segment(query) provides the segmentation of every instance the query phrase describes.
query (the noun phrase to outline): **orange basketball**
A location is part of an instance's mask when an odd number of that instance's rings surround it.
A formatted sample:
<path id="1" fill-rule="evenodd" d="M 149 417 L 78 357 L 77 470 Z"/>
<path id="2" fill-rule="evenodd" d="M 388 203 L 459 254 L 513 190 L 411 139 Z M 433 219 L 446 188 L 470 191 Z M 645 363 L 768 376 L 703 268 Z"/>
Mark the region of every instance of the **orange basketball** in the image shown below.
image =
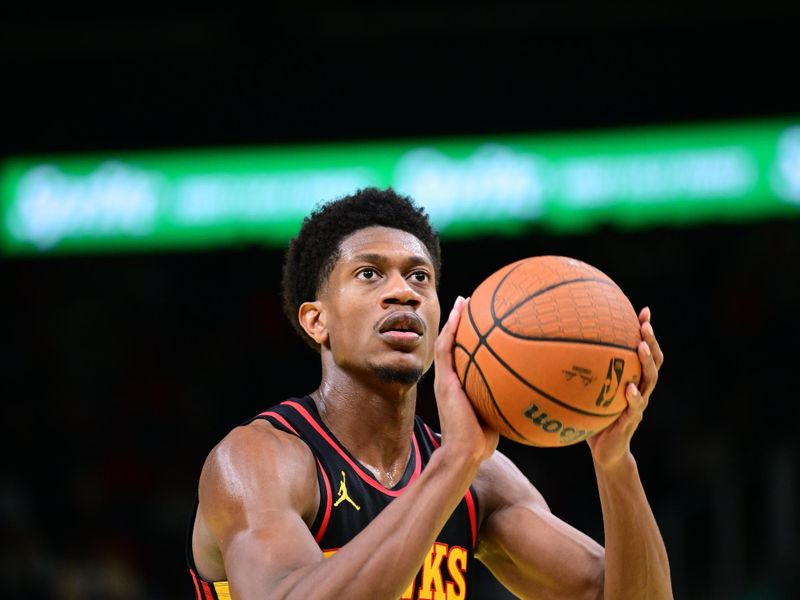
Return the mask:
<path id="1" fill-rule="evenodd" d="M 475 409 L 486 423 L 511 440 L 534 446 L 564 446 L 589 438 L 611 424 L 626 408 L 625 388 L 628 382 L 638 383 L 642 371 L 636 348 L 641 340 L 639 319 L 630 302 L 620 288 L 600 270 L 576 259 L 557 256 L 531 257 L 508 265 L 489 276 L 474 292 L 462 316 L 456 335 L 454 353 L 456 372 Z"/>

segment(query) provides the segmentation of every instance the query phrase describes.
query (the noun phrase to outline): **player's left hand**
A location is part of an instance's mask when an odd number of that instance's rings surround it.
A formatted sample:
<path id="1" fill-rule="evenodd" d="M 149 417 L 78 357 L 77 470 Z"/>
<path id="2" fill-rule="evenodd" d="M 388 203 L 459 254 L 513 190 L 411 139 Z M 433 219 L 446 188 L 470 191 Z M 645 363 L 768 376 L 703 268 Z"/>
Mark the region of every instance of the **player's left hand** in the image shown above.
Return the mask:
<path id="1" fill-rule="evenodd" d="M 619 463 L 630 453 L 630 441 L 639 424 L 657 382 L 659 370 L 663 364 L 664 356 L 657 341 L 650 321 L 651 313 L 649 307 L 644 307 L 639 314 L 642 340 L 637 348 L 642 370 L 641 379 L 638 386 L 632 383 L 627 383 L 626 394 L 628 406 L 619 418 L 604 430 L 587 440 L 596 465 L 601 468 L 610 468 Z"/>

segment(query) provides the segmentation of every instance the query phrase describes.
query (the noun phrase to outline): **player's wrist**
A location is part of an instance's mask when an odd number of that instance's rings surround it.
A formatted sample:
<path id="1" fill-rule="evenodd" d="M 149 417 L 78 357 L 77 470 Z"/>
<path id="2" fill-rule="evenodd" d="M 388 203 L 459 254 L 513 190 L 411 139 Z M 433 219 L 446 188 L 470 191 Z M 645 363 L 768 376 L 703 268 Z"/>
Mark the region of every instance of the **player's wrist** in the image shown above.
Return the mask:
<path id="1" fill-rule="evenodd" d="M 631 451 L 629 450 L 613 460 L 599 460 L 593 456 L 594 468 L 597 473 L 609 477 L 623 477 L 632 475 L 638 472 L 636 461 Z"/>
<path id="2" fill-rule="evenodd" d="M 443 443 L 433 454 L 431 458 L 431 463 L 436 463 L 436 466 L 444 471 L 459 475 L 464 478 L 468 485 L 476 475 L 482 461 L 480 450 L 470 445 L 454 440 Z"/>

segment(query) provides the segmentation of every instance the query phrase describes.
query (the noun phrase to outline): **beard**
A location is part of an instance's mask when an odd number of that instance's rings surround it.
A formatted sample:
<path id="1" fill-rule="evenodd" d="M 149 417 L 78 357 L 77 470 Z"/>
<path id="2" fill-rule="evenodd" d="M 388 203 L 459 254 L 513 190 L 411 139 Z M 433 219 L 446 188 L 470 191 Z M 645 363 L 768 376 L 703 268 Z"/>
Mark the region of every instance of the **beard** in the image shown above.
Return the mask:
<path id="1" fill-rule="evenodd" d="M 384 383 L 390 383 L 406 385 L 412 385 L 418 383 L 423 374 L 422 368 L 407 368 L 403 369 L 394 367 L 371 365 L 370 366 L 375 376 Z"/>

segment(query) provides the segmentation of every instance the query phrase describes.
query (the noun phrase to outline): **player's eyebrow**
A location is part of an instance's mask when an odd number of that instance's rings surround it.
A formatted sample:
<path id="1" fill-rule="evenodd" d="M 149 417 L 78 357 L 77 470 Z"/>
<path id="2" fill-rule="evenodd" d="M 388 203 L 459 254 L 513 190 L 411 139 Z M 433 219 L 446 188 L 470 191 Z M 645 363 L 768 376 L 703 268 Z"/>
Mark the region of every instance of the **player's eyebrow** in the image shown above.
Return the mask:
<path id="1" fill-rule="evenodd" d="M 377 253 L 364 253 L 353 256 L 350 260 L 352 262 L 366 262 L 376 264 L 381 264 L 386 262 L 390 259 L 385 255 Z M 432 267 L 432 261 L 423 255 L 410 255 L 404 258 L 404 266 L 408 267 L 419 266 L 425 266 Z"/>

